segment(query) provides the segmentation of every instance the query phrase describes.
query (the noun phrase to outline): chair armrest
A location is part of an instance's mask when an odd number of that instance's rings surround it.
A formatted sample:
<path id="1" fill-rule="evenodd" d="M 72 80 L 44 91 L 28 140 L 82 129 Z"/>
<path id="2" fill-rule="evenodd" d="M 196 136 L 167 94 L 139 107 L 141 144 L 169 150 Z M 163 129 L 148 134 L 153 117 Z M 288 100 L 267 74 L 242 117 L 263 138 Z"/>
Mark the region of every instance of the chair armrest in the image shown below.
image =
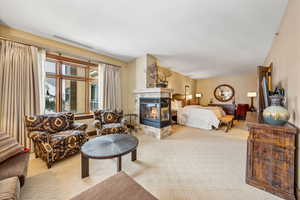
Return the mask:
<path id="1" fill-rule="evenodd" d="M 34 141 L 35 142 L 37 142 L 48 143 L 49 141 L 50 134 L 48 132 L 38 131 L 32 131 L 28 133 L 28 137 Z"/>
<path id="2" fill-rule="evenodd" d="M 87 124 L 83 123 L 81 123 L 75 122 L 77 123 L 74 122 L 71 127 L 72 130 L 76 130 L 85 131 L 87 128 Z"/>
<path id="3" fill-rule="evenodd" d="M 101 129 L 102 128 L 102 124 L 100 120 L 94 120 L 93 124 L 96 128 L 97 129 Z"/>

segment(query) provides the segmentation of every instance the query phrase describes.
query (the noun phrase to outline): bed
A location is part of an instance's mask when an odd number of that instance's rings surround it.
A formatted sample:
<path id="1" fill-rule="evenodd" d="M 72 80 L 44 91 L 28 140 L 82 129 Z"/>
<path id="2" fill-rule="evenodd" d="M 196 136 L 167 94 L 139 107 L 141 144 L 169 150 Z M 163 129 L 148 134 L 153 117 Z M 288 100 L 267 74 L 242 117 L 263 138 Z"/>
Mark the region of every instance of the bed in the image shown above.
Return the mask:
<path id="1" fill-rule="evenodd" d="M 220 123 L 220 118 L 226 115 L 225 111 L 220 107 L 214 106 L 210 106 L 190 105 L 184 106 L 183 103 L 182 99 L 178 98 L 178 94 L 176 94 L 177 96 L 172 99 L 172 110 L 176 110 L 177 112 L 177 122 L 178 124 L 196 128 L 210 130 L 214 128 L 218 128 Z"/>

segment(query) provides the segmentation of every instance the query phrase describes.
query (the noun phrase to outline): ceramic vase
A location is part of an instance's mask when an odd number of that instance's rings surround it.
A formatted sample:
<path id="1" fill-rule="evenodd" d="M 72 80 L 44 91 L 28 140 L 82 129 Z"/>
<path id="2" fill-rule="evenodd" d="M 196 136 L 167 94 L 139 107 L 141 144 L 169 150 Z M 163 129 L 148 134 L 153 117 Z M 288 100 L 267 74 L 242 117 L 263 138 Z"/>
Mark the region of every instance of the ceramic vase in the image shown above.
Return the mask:
<path id="1" fill-rule="evenodd" d="M 271 102 L 271 106 L 267 107 L 263 112 L 263 118 L 266 123 L 273 125 L 284 125 L 289 120 L 290 116 L 290 115 L 287 109 L 282 106 L 282 103 L 283 97 L 278 95 L 273 95 L 275 96 L 270 96 Z"/>

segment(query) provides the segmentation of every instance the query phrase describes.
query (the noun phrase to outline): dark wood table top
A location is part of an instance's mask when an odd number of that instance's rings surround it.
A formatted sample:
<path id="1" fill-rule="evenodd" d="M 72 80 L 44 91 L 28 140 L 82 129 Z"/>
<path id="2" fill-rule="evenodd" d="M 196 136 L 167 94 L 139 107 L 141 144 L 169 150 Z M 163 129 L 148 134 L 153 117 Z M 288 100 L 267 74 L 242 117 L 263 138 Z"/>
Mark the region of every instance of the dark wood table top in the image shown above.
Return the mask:
<path id="1" fill-rule="evenodd" d="M 111 134 L 109 135 L 101 136 L 91 139 L 87 142 L 81 147 L 81 151 L 83 155 L 90 158 L 101 159 L 112 158 L 121 156 L 126 154 L 136 149 L 138 145 L 138 140 L 135 136 L 131 136 L 126 134 Z"/>

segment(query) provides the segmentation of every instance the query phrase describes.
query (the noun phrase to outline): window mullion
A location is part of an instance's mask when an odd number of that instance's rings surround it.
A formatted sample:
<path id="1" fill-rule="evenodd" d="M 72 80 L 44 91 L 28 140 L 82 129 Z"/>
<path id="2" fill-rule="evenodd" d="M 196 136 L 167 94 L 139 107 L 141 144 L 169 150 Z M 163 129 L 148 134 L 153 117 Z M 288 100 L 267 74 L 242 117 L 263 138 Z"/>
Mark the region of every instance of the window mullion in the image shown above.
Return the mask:
<path id="1" fill-rule="evenodd" d="M 57 102 L 57 110 L 58 112 L 62 112 L 62 77 L 61 79 L 62 69 L 61 71 L 62 67 L 62 62 L 60 61 L 58 62 L 57 63 L 57 80 L 58 84 L 57 91 L 58 91 L 57 100 L 58 104 Z"/>
<path id="2" fill-rule="evenodd" d="M 85 83 L 86 91 L 85 89 L 86 104 L 86 113 L 89 113 L 91 109 L 90 108 L 90 103 L 89 101 L 90 97 L 89 99 L 90 94 L 89 87 L 89 72 L 90 74 L 89 69 L 90 69 L 89 66 L 88 66 L 85 71 Z"/>

